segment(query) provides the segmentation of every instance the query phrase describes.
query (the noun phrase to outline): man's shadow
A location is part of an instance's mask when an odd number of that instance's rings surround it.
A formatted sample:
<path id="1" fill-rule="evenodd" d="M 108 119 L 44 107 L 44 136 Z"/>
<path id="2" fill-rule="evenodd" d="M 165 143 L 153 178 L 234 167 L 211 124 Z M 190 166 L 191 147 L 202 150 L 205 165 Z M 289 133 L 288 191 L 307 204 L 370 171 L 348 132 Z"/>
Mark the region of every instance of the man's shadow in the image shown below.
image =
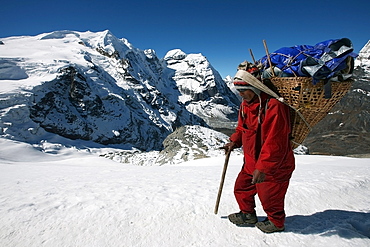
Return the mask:
<path id="1" fill-rule="evenodd" d="M 349 239 L 356 238 L 370 238 L 370 213 L 359 212 L 339 210 L 328 210 L 316 213 L 312 215 L 301 215 L 287 216 L 285 224 L 285 232 L 291 232 L 297 234 L 308 234 L 306 235 L 316 234 L 322 236 L 328 236 L 337 235 L 340 237 Z M 254 225 L 247 224 L 245 225 L 240 225 L 240 227 L 254 227 Z M 264 217 L 258 217 L 260 221 L 264 220 Z M 223 219 L 228 219 L 227 216 L 222 216 Z"/>
<path id="2" fill-rule="evenodd" d="M 343 238 L 351 239 L 352 238 L 370 238 L 370 213 L 359 212 L 339 210 L 328 210 L 316 213 L 312 215 L 300 215 L 288 216 L 285 223 L 286 229 L 285 231 L 300 234 L 318 234 L 322 236 L 328 236 L 337 235 Z"/>

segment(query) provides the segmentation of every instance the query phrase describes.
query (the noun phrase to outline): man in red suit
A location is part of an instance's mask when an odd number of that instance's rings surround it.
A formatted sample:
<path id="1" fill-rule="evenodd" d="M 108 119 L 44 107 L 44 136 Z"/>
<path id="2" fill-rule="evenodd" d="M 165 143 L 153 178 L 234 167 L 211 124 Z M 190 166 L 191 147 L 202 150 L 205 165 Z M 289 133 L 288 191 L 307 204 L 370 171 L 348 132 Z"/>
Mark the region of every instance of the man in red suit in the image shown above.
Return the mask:
<path id="1" fill-rule="evenodd" d="M 238 91 L 243 100 L 240 107 L 238 122 L 235 133 L 231 135 L 229 143 L 225 145 L 225 149 L 229 151 L 239 147 L 243 147 L 244 157 L 244 164 L 236 180 L 234 190 L 234 194 L 239 205 L 240 212 L 228 215 L 228 217 L 231 222 L 237 225 L 254 224 L 261 230 L 268 233 L 282 231 L 286 228 L 284 226 L 285 218 L 284 201 L 290 178 L 295 167 L 295 161 L 289 138 L 291 130 L 289 107 L 281 102 L 282 100 L 277 94 L 258 79 L 259 70 L 251 64 L 247 63 L 244 69 L 238 70 L 234 79 L 234 85 Z M 255 209 L 255 196 L 257 193 L 267 217 L 264 221 L 258 222 Z"/>

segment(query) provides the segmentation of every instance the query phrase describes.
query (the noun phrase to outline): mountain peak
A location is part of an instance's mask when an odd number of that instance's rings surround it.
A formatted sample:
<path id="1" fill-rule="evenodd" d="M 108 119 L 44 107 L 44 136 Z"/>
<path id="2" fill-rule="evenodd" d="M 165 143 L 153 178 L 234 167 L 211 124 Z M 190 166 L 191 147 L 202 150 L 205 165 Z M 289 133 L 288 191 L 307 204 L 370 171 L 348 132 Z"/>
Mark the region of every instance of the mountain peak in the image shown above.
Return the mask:
<path id="1" fill-rule="evenodd" d="M 186 54 L 179 49 L 171 50 L 164 59 L 157 59 L 154 50 L 149 49 L 144 51 L 135 48 L 125 39 L 119 39 L 108 30 L 100 32 L 82 32 L 63 30 L 39 35 L 35 37 L 19 37 L 3 39 L 4 45 L 0 46 L 0 75 L 9 75 L 1 78 L 7 86 L 3 88 L 1 95 L 4 100 L 1 107 L 0 130 L 1 135 L 13 139 L 30 142 L 39 142 L 57 136 L 75 140 L 79 139 L 100 144 L 117 146 L 123 148 L 133 147 L 143 150 L 161 149 L 163 140 L 178 127 L 185 125 L 212 125 L 236 120 L 239 102 L 222 79 L 205 58 L 199 54 Z M 11 76 L 17 72 L 16 78 Z M 179 65 L 174 64 L 175 59 Z"/>
<path id="2" fill-rule="evenodd" d="M 54 31 L 45 35 L 46 34 L 38 35 L 43 37 L 40 38 L 40 40 L 53 39 L 63 39 L 67 37 L 68 35 L 72 35 L 78 38 L 79 38 L 80 35 L 76 32 L 67 30 L 63 30 L 59 31 Z"/>
<path id="3" fill-rule="evenodd" d="M 164 60 L 168 61 L 166 60 L 172 60 L 170 59 L 177 60 L 181 60 L 185 58 L 187 57 L 185 56 L 187 56 L 185 52 L 184 52 L 180 49 L 175 49 L 168 51 L 165 56 L 164 59 Z"/>

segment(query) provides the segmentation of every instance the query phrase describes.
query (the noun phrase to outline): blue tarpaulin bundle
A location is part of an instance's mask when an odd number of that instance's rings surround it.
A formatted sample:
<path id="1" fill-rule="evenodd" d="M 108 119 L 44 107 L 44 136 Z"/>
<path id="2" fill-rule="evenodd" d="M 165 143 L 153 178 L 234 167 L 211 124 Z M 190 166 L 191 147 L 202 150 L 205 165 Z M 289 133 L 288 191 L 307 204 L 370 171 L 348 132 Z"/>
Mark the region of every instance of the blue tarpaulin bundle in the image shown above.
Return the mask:
<path id="1" fill-rule="evenodd" d="M 284 47 L 277 50 L 270 54 L 269 55 L 275 73 L 282 77 L 289 77 L 293 76 L 300 77 L 312 77 L 313 84 L 315 84 L 320 80 L 326 80 L 343 81 L 349 79 L 352 75 L 354 60 L 357 56 L 357 54 L 353 52 L 353 46 L 351 41 L 347 38 L 343 38 L 341 39 L 333 39 L 320 42 L 313 46 L 307 45 L 298 45 L 291 47 Z M 270 66 L 267 56 L 265 56 L 258 61 L 263 65 L 263 70 L 267 72 Z M 264 73 L 264 76 L 267 77 L 268 73 Z"/>

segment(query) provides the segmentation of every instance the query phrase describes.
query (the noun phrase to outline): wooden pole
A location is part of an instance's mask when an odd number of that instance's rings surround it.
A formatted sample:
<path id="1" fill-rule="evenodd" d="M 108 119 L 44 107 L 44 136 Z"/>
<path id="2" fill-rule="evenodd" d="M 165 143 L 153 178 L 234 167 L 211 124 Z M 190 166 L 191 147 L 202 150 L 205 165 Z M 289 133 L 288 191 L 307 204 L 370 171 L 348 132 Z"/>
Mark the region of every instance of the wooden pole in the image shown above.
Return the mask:
<path id="1" fill-rule="evenodd" d="M 218 210 L 221 196 L 224 183 L 226 173 L 229 160 L 231 152 L 230 148 L 226 153 L 225 161 L 222 174 L 219 188 L 217 198 L 215 207 L 214 212 L 216 215 L 218 212 Z"/>
<path id="2" fill-rule="evenodd" d="M 274 68 L 273 68 L 269 53 L 266 42 L 267 41 L 263 40 L 264 47 L 266 52 L 267 58 L 270 66 L 271 72 L 273 77 L 275 77 Z"/>
<path id="3" fill-rule="evenodd" d="M 252 49 L 249 49 L 250 54 L 254 64 L 256 63 L 255 58 L 253 54 Z"/>

